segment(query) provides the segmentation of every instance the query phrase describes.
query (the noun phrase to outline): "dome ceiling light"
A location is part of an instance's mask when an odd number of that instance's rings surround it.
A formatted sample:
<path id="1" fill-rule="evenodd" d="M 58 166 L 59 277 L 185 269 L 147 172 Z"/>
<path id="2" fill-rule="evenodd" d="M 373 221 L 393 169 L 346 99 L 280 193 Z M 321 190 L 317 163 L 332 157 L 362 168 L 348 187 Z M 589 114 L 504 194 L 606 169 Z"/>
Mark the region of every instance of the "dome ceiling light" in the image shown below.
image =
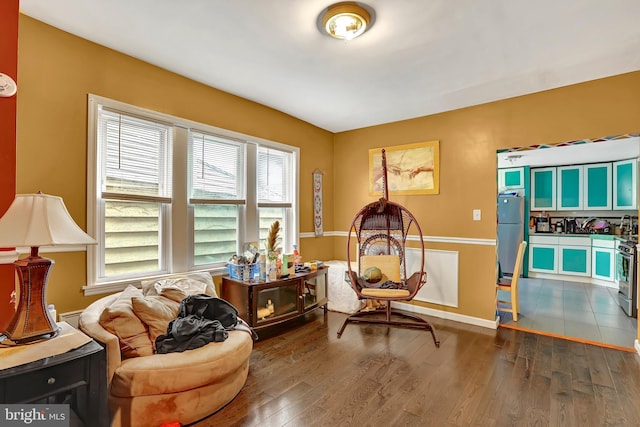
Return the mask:
<path id="1" fill-rule="evenodd" d="M 320 14 L 322 28 L 328 35 L 338 39 L 351 40 L 361 35 L 373 25 L 372 14 L 373 10 L 369 8 L 354 2 L 342 2 L 331 5 Z"/>

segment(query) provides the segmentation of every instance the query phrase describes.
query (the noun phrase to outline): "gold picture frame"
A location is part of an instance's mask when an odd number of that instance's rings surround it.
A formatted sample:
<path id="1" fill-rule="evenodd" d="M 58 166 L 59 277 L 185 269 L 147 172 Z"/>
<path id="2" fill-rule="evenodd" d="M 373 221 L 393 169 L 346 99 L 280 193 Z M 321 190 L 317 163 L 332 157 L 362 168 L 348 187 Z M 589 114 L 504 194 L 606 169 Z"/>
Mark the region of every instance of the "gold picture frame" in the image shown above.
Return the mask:
<path id="1" fill-rule="evenodd" d="M 439 140 L 388 147 L 385 146 L 387 166 L 387 185 L 389 194 L 406 195 L 439 194 Z M 373 196 L 382 194 L 382 148 L 369 149 L 369 194 Z"/>

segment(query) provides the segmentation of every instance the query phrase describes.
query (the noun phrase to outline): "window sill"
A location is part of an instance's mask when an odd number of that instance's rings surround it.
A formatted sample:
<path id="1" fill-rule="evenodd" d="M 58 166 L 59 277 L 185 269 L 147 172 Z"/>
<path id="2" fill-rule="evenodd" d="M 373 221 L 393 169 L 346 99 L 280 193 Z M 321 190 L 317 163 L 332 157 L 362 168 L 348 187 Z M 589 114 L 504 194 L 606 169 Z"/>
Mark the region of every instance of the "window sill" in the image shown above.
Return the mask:
<path id="1" fill-rule="evenodd" d="M 167 274 L 147 277 L 140 279 L 131 279 L 114 282 L 104 283 L 84 286 L 83 288 L 84 296 L 89 296 L 107 294 L 123 291 L 127 286 L 132 285 L 139 288 L 142 281 L 167 278 L 178 274 L 182 274 L 200 271 L 204 271 L 208 272 L 213 276 L 221 276 L 228 273 L 228 269 L 225 267 L 218 267 L 206 270 L 195 270 L 182 273 L 178 272 Z"/>

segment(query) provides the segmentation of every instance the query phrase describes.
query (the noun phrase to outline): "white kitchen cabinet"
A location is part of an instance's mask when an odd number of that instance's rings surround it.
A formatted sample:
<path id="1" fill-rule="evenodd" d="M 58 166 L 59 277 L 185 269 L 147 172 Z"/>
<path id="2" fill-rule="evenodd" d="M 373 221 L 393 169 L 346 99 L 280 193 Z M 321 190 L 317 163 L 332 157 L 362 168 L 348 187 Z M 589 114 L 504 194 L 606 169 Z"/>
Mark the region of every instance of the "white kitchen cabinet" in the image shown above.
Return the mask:
<path id="1" fill-rule="evenodd" d="M 638 208 L 637 197 L 637 158 L 628 160 L 613 162 L 612 166 L 613 170 L 613 210 L 635 210 Z"/>
<path id="2" fill-rule="evenodd" d="M 498 170 L 498 190 L 499 192 L 507 190 L 519 190 L 525 188 L 525 167 L 519 167 L 517 168 L 504 168 Z"/>
<path id="3" fill-rule="evenodd" d="M 558 273 L 581 276 L 591 276 L 591 239 L 588 237 L 559 237 L 558 242 Z"/>
<path id="4" fill-rule="evenodd" d="M 558 246 L 556 245 L 536 244 L 532 243 L 529 248 L 530 257 L 529 270 L 531 272 L 549 273 L 554 274 L 558 273 Z"/>
<path id="5" fill-rule="evenodd" d="M 605 240 L 595 239 L 592 240 L 591 277 L 597 279 L 604 280 L 610 282 L 614 282 L 615 278 L 615 250 L 616 242 L 613 240 Z"/>
<path id="6" fill-rule="evenodd" d="M 578 276 L 591 276 L 591 239 L 588 237 L 569 237 L 553 235 L 544 236 L 540 235 L 532 235 L 530 238 L 530 254 L 529 271 L 534 272 Z"/>
<path id="7" fill-rule="evenodd" d="M 612 210 L 612 191 L 613 187 L 612 180 L 612 163 L 608 162 L 609 163 L 591 164 L 584 165 L 584 210 Z"/>
<path id="8" fill-rule="evenodd" d="M 552 211 L 556 210 L 556 167 L 549 167 L 545 168 L 531 168 L 531 211 L 539 211 L 543 210 Z"/>
<path id="9" fill-rule="evenodd" d="M 529 241 L 529 272 L 535 272 L 557 274 L 558 272 L 558 237 L 552 236 L 535 236 L 531 235 Z"/>
<path id="10" fill-rule="evenodd" d="M 591 164 L 538 168 L 531 169 L 531 211 L 559 211 L 568 210 L 572 211 L 587 210 L 636 210 L 638 206 L 637 172 L 638 164 L 637 158 L 622 161 Z"/>
<path id="11" fill-rule="evenodd" d="M 583 165 L 574 165 L 572 166 L 565 166 L 557 167 L 557 210 L 583 210 L 584 189 Z"/>

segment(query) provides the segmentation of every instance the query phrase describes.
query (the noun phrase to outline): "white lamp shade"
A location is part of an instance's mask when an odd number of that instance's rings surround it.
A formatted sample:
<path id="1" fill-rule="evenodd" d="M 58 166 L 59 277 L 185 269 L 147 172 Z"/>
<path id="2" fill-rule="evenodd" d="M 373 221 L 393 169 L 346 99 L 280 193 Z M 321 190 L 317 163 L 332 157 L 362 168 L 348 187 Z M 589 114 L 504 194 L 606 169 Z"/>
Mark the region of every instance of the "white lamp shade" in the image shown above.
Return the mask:
<path id="1" fill-rule="evenodd" d="M 32 247 L 66 245 L 84 245 L 98 243 L 83 231 L 74 221 L 68 212 L 61 197 L 38 193 L 36 194 L 25 194 L 17 195 L 8 210 L 0 220 L 0 247 L 6 248 L 13 247 Z"/>

